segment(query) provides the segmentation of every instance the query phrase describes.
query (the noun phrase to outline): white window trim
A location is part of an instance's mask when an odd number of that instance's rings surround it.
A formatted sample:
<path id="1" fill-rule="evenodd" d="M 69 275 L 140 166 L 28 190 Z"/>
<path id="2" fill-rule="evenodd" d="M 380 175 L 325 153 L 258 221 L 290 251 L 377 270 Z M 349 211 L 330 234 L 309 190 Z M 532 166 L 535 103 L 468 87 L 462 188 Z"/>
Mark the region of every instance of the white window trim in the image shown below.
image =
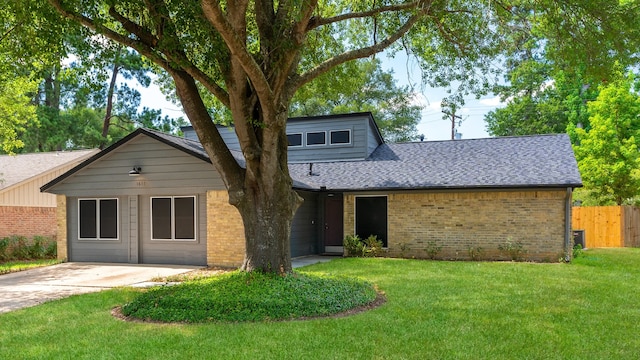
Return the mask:
<path id="1" fill-rule="evenodd" d="M 300 148 L 304 146 L 305 137 L 304 133 L 300 132 L 296 133 L 288 133 L 286 134 L 287 136 L 292 135 L 300 135 L 301 138 L 300 145 L 288 145 L 288 148 Z"/>
<path id="2" fill-rule="evenodd" d="M 78 198 L 77 214 L 78 222 L 77 230 L 78 240 L 97 241 L 120 241 L 120 206 L 118 198 Z M 99 201 L 101 200 L 116 200 L 116 238 L 100 238 L 100 210 Z M 90 200 L 91 200 L 96 201 L 96 238 L 84 238 L 80 237 L 81 232 L 80 228 L 81 222 L 80 202 Z"/>
<path id="3" fill-rule="evenodd" d="M 327 146 L 327 131 L 308 131 L 307 133 L 306 131 L 304 138 L 304 142 L 306 147 L 316 147 Z M 315 134 L 318 133 L 324 133 L 324 143 L 320 144 L 308 144 L 307 142 L 309 133 L 310 134 Z"/>
<path id="4" fill-rule="evenodd" d="M 150 235 L 152 241 L 161 241 L 166 242 L 170 241 L 185 242 L 196 242 L 198 233 L 197 232 L 198 228 L 197 203 L 197 197 L 194 195 L 186 195 L 184 196 L 154 196 L 150 197 L 150 205 L 149 209 L 150 223 Z M 194 198 L 194 239 L 175 239 L 175 210 L 174 199 L 177 198 Z M 162 199 L 171 198 L 171 239 L 159 239 L 153 238 L 153 199 L 158 199 Z"/>
<path id="5" fill-rule="evenodd" d="M 352 130 L 350 129 L 341 129 L 337 130 L 330 130 L 329 135 L 329 142 L 330 146 L 344 146 L 351 145 L 352 143 Z M 349 135 L 349 142 L 345 143 L 332 143 L 331 140 L 331 134 L 335 132 L 344 132 L 342 131 L 347 131 Z"/>

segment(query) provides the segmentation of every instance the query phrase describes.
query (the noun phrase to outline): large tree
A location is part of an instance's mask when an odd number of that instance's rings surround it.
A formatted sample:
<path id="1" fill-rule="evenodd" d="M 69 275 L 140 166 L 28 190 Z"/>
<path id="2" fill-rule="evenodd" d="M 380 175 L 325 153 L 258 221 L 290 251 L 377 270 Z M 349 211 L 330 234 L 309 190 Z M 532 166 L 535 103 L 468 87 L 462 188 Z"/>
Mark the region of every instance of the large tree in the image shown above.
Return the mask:
<path id="1" fill-rule="evenodd" d="M 287 165 L 286 124 L 290 102 L 297 90 L 314 79 L 349 61 L 368 57 L 386 50 L 409 49 L 417 58 L 429 83 L 443 86 L 460 79 L 467 88 L 480 89 L 488 82 L 493 60 L 503 51 L 505 36 L 520 19 L 515 9 L 525 8 L 535 14 L 540 25 L 535 31 L 547 31 L 549 45 L 555 56 L 605 65 L 615 58 L 626 60 L 634 54 L 638 29 L 638 8 L 634 2 L 589 1 L 516 1 L 412 0 L 404 1 L 232 0 L 228 1 L 208 0 L 195 1 L 153 0 L 104 1 L 92 0 L 49 0 L 50 4 L 62 15 L 108 38 L 132 48 L 166 71 L 175 83 L 175 88 L 184 110 L 204 147 L 227 187 L 230 201 L 240 212 L 245 226 L 246 252 L 242 268 L 248 271 L 256 269 L 284 273 L 291 271 L 290 250 L 290 229 L 293 217 L 302 200 L 293 189 Z M 242 167 L 233 157 L 220 136 L 205 105 L 201 91 L 209 92 L 230 110 L 245 161 Z"/>

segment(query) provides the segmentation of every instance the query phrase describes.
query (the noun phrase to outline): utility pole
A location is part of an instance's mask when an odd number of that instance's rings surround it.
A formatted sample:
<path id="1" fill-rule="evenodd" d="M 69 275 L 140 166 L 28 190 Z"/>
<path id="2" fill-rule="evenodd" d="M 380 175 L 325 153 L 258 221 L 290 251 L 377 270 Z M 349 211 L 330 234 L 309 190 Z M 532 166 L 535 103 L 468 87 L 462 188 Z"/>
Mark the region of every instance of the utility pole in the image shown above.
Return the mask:
<path id="1" fill-rule="evenodd" d="M 455 138 L 455 125 L 456 119 L 459 119 L 461 123 L 462 119 L 462 117 L 455 114 L 455 109 L 450 112 L 446 110 L 441 111 L 446 115 L 450 116 L 451 120 L 451 140 L 454 140 Z"/>

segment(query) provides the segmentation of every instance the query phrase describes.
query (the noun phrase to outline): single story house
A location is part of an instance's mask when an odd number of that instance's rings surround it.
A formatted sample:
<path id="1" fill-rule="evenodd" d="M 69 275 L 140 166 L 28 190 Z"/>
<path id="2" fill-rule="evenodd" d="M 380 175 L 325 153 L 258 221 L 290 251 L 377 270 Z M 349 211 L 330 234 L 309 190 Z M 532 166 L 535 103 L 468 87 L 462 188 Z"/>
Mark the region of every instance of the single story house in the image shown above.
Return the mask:
<path id="1" fill-rule="evenodd" d="M 294 219 L 291 237 L 292 256 L 342 252 L 342 239 L 349 234 L 357 234 L 365 238 L 372 234 L 382 240 L 390 256 L 426 257 L 429 246 L 442 248 L 436 257 L 446 259 L 470 259 L 470 249 L 482 248 L 483 259 L 508 259 L 497 248 L 506 241 L 521 242 L 530 260 L 558 262 L 571 248 L 571 200 L 573 188 L 581 186 L 581 179 L 569 138 L 566 134 L 390 144 L 385 143 L 370 112 L 343 115 L 291 118 L 287 124 L 290 170 L 295 189 L 305 200 Z M 228 195 L 221 179 L 191 128 L 187 127 L 182 138 L 147 129 L 139 129 L 42 187 L 41 191 L 57 194 L 60 205 L 58 215 L 60 257 L 75 261 L 190 264 L 220 266 L 239 266 L 245 253 L 243 226 L 238 211 L 228 203 Z M 234 129 L 220 127 L 221 134 L 239 162 L 243 162 Z"/>
<path id="2" fill-rule="evenodd" d="M 40 192 L 40 187 L 61 175 L 92 155 L 96 154 L 99 150 L 79 150 L 77 151 L 69 151 L 34 153 L 11 155 L 0 155 L 0 239 L 12 236 L 24 236 L 28 238 L 35 236 L 55 237 L 56 233 L 56 195 Z"/>

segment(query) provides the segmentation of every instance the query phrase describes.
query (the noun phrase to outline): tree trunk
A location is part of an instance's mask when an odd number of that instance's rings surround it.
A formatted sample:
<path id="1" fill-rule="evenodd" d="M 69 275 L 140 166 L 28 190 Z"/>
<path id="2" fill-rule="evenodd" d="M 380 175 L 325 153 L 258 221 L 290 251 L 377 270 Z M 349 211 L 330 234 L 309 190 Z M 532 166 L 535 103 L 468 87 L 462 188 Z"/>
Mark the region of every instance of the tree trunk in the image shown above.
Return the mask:
<path id="1" fill-rule="evenodd" d="M 110 125 L 110 121 L 112 116 L 113 106 L 113 100 L 117 78 L 119 71 L 120 67 L 119 62 L 119 58 L 120 48 L 118 48 L 115 58 L 110 82 L 107 95 L 107 102 L 105 112 L 105 116 L 103 120 L 103 126 L 101 135 L 102 139 L 98 148 L 103 149 L 106 145 L 108 132 Z"/>
<path id="2" fill-rule="evenodd" d="M 183 71 L 171 71 L 176 86 L 176 90 L 184 110 L 195 130 L 201 143 L 221 176 L 229 193 L 229 203 L 238 209 L 244 223 L 246 249 L 242 269 L 246 271 L 262 271 L 283 274 L 291 272 L 290 234 L 293 217 L 303 200 L 292 188 L 292 180 L 288 172 L 287 155 L 286 122 L 288 115 L 287 111 L 274 111 L 278 108 L 283 109 L 285 102 L 281 101 L 279 106 L 272 104 L 266 113 L 273 114 L 274 118 L 264 118 L 265 112 L 253 111 L 255 103 L 248 97 L 237 96 L 232 102 L 231 108 L 235 126 L 246 162 L 245 167 L 241 168 L 226 146 L 209 115 L 193 78 Z M 246 91 L 241 85 L 235 91 Z"/>
<path id="3" fill-rule="evenodd" d="M 244 261 L 241 269 L 247 271 L 259 270 L 265 272 L 275 272 L 279 274 L 285 274 L 291 272 L 290 232 L 294 215 L 302 200 L 290 186 L 283 186 L 287 181 L 280 181 L 274 188 L 268 189 L 257 187 L 249 191 L 238 208 L 243 220 L 245 231 L 245 242 L 246 248 Z"/>

